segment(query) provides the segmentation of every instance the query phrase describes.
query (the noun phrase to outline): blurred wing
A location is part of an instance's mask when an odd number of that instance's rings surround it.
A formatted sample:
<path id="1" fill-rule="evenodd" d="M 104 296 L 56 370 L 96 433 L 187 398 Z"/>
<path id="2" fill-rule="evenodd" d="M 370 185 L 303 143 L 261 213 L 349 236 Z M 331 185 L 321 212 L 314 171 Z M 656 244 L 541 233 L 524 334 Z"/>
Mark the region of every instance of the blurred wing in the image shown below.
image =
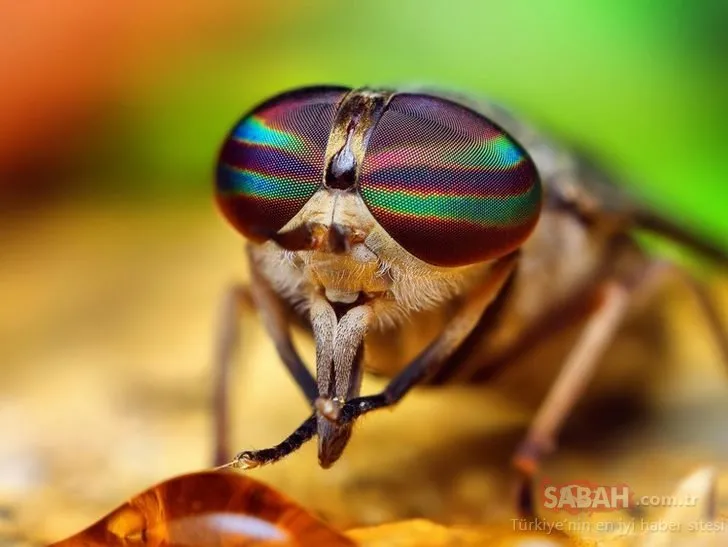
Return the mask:
<path id="1" fill-rule="evenodd" d="M 603 212 L 623 216 L 630 228 L 652 233 L 689 249 L 722 266 L 728 266 L 728 251 L 695 232 L 646 205 L 619 186 L 602 170 L 587 160 L 585 155 L 575 156 L 577 173 L 583 189 L 598 205 Z"/>

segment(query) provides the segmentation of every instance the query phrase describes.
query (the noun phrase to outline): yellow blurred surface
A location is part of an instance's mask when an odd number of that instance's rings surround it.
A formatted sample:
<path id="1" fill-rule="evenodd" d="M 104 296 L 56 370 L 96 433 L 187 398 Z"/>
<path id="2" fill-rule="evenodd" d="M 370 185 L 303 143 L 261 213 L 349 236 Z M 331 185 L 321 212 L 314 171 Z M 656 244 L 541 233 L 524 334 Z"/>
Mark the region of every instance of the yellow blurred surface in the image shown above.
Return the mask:
<path id="1" fill-rule="evenodd" d="M 209 466 L 211 454 L 210 392 L 211 382 L 210 352 L 216 307 L 226 284 L 245 277 L 241 240 L 218 219 L 210 204 L 174 203 L 130 207 L 120 202 L 101 209 L 81 204 L 56 207 L 42 215 L 3 221 L 3 266 L 0 270 L 0 349 L 2 398 L 0 404 L 0 531 L 12 544 L 56 540 L 83 528 L 133 494 L 169 476 Z M 314 442 L 277 465 L 252 471 L 253 476 L 271 484 L 342 529 L 412 518 L 425 518 L 444 523 L 508 522 L 513 513 L 508 460 L 525 426 L 524 418 L 482 390 L 449 389 L 414 392 L 393 412 L 378 412 L 361 421 L 342 460 L 327 472 L 317 467 Z M 671 304 L 672 353 L 682 366 L 674 377 L 665 379 L 649 419 L 606 439 L 596 432 L 589 442 L 568 443 L 544 466 L 543 475 L 556 483 L 581 480 L 628 483 L 634 491 L 653 496 L 670 492 L 679 479 L 701 464 L 714 464 L 723 470 L 728 444 L 724 426 L 728 403 L 725 374 L 688 294 L 678 293 Z M 278 361 L 254 317 L 243 321 L 243 348 L 233 387 L 234 445 L 237 449 L 262 448 L 280 441 L 307 416 L 306 404 Z M 715 284 L 715 298 L 728 303 L 728 284 Z M 313 347 L 303 342 L 304 353 L 310 360 Z M 365 392 L 381 384 L 367 381 Z"/>

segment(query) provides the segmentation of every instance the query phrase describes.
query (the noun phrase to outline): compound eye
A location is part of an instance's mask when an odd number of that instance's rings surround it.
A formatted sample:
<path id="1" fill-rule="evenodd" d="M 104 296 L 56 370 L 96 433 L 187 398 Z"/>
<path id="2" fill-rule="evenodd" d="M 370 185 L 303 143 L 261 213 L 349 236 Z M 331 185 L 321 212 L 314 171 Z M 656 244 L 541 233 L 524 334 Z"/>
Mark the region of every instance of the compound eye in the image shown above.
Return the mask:
<path id="1" fill-rule="evenodd" d="M 349 90 L 336 87 L 315 87 L 302 89 L 276 96 L 256 108 L 237 123 L 223 144 L 217 167 L 216 195 L 219 206 L 229 222 L 244 235 L 255 241 L 263 241 L 290 221 L 316 191 L 323 179 L 325 151 L 338 103 Z"/>
<path id="2" fill-rule="evenodd" d="M 400 94 L 394 96 L 371 136 L 360 174 L 360 193 L 374 217 L 393 239 L 411 254 L 430 264 L 441 266 L 461 266 L 500 257 L 518 248 L 534 228 L 541 209 L 541 186 L 535 165 L 526 152 L 506 133 L 483 116 L 451 101 L 421 94 Z"/>

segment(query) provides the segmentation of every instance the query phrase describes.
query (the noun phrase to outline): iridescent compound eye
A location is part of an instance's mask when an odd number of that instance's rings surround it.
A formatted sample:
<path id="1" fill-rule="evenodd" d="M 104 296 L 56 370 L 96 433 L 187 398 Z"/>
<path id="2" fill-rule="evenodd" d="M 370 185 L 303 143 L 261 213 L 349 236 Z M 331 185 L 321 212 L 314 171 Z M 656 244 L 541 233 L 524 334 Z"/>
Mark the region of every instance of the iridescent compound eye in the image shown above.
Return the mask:
<path id="1" fill-rule="evenodd" d="M 473 111 L 447 100 L 419 94 L 398 94 L 393 97 L 374 130 L 364 157 L 359 180 L 359 190 L 371 213 L 392 238 L 411 254 L 430 264 L 442 266 L 460 266 L 500 257 L 518 248 L 536 225 L 541 208 L 541 186 L 535 165 L 523 149 L 504 131 Z"/>
<path id="2" fill-rule="evenodd" d="M 275 97 L 256 108 L 236 125 L 223 145 L 218 162 L 216 189 L 218 202 L 223 213 L 236 229 L 253 240 L 262 241 L 289 222 L 315 192 L 322 182 L 325 151 L 338 103 L 349 89 L 333 87 L 318 87 L 301 89 Z"/>

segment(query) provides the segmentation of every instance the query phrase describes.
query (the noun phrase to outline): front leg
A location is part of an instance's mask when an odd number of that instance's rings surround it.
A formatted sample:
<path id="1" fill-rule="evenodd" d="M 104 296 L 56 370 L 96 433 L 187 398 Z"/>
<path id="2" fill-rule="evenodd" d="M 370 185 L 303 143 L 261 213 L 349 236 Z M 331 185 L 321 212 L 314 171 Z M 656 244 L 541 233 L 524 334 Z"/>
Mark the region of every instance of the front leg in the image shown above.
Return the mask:
<path id="1" fill-rule="evenodd" d="M 317 410 L 292 434 L 275 448 L 241 452 L 229 465 L 245 469 L 275 462 L 296 450 L 301 444 L 315 435 L 317 421 L 320 428 L 322 422 L 329 422 L 334 426 L 340 428 L 348 428 L 357 417 L 376 409 L 393 405 L 399 401 L 409 390 L 439 370 L 475 327 L 486 309 L 494 300 L 514 270 L 517 263 L 517 254 L 512 254 L 494 263 L 482 285 L 477 288 L 438 338 L 434 341 L 400 373 L 393 379 L 381 393 L 375 395 L 353 398 L 339 405 L 323 396 L 316 404 Z M 335 342 L 330 353 L 326 352 L 325 358 L 336 361 Z M 336 336 L 325 336 L 326 340 L 334 340 Z M 322 395 L 326 392 L 322 388 Z"/>
<path id="2" fill-rule="evenodd" d="M 352 399 L 343 406 L 339 415 L 333 417 L 340 423 L 350 422 L 362 415 L 376 409 L 395 405 L 411 389 L 439 372 L 448 361 L 448 359 L 471 333 L 487 308 L 495 299 L 513 272 L 517 262 L 517 255 L 513 254 L 501 259 L 493 265 L 486 280 L 472 294 L 438 338 L 434 341 L 396 376 L 390 382 L 381 393 Z"/>
<path id="3" fill-rule="evenodd" d="M 520 476 L 518 491 L 518 503 L 521 514 L 526 517 L 532 517 L 535 513 L 532 485 L 533 478 L 543 457 L 555 449 L 557 436 L 575 406 L 583 395 L 598 368 L 599 362 L 624 321 L 635 293 L 647 290 L 661 280 L 662 264 L 655 262 L 645 267 L 641 273 L 630 279 L 611 279 L 604 281 L 599 290 L 595 293 L 596 301 L 579 338 L 568 355 L 558 375 L 532 421 L 525 438 L 519 446 L 512 461 Z"/>
<path id="4" fill-rule="evenodd" d="M 213 359 L 215 372 L 213 404 L 214 437 L 215 441 L 214 464 L 219 466 L 230 459 L 228 434 L 229 430 L 228 386 L 231 367 L 240 336 L 240 316 L 243 309 L 256 309 L 264 326 L 273 341 L 278 355 L 312 407 L 318 395 L 318 389 L 314 378 L 303 362 L 293 345 L 290 335 L 288 314 L 282 302 L 265 280 L 261 277 L 251 260 L 252 279 L 250 287 L 240 284 L 233 285 L 226 292 L 221 304 Z"/>

